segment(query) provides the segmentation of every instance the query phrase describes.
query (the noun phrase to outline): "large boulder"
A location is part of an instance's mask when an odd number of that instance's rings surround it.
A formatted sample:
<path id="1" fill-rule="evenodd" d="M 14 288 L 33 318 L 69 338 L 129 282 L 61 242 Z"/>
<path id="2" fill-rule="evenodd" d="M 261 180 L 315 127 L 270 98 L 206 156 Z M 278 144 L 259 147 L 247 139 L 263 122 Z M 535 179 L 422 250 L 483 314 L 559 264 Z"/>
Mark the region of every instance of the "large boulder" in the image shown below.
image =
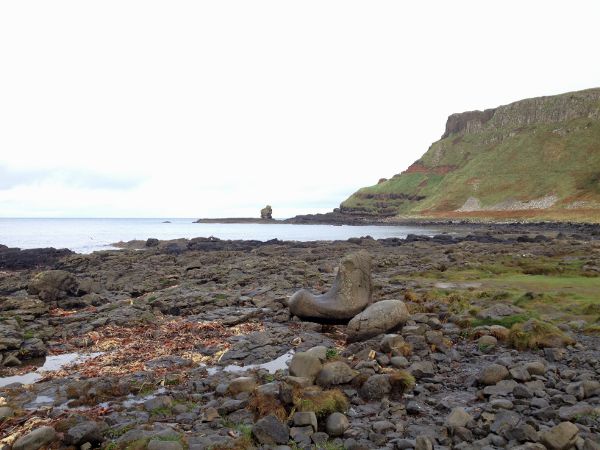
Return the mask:
<path id="1" fill-rule="evenodd" d="M 261 209 L 261 219 L 265 219 L 270 220 L 272 219 L 272 207 L 269 205 L 268 204 L 265 208 Z"/>
<path id="2" fill-rule="evenodd" d="M 13 450 L 37 450 L 53 442 L 56 438 L 56 433 L 53 427 L 46 426 L 42 426 L 17 439 L 13 446 Z"/>
<path id="3" fill-rule="evenodd" d="M 350 320 L 347 327 L 348 341 L 352 342 L 361 340 L 365 340 L 398 328 L 405 323 L 409 317 L 409 313 L 405 303 L 399 300 L 384 300 L 373 304 Z"/>
<path id="4" fill-rule="evenodd" d="M 292 314 L 301 318 L 319 322 L 347 321 L 363 310 L 371 301 L 372 293 L 371 270 L 371 256 L 365 251 L 360 251 L 346 256 L 342 259 L 334 282 L 330 290 L 322 295 L 315 295 L 307 290 L 303 289 L 293 294 L 289 301 L 289 307 Z"/>
<path id="5" fill-rule="evenodd" d="M 36 295 L 42 300 L 48 302 L 53 302 L 64 298 L 70 295 L 77 295 L 79 288 L 77 280 L 71 273 L 61 270 L 51 270 L 38 273 L 30 282 L 28 286 L 28 292 L 32 295 Z"/>

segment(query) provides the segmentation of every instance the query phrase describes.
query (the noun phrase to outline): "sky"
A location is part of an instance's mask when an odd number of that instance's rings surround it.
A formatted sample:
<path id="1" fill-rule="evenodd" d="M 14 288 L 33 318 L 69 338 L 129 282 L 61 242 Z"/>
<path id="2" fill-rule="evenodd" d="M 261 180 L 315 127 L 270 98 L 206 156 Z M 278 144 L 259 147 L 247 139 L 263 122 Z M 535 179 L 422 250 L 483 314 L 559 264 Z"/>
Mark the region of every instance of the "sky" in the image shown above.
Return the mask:
<path id="1" fill-rule="evenodd" d="M 600 1 L 389 1 L 317 0 L 129 1 L 31 1 L 0 2 L 0 217 L 214 217 L 257 216 L 264 205 L 272 204 L 275 218 L 331 210 L 354 191 L 405 170 L 443 133 L 447 116 L 456 112 L 489 108 L 526 98 L 600 86 L 600 60 L 597 56 Z"/>

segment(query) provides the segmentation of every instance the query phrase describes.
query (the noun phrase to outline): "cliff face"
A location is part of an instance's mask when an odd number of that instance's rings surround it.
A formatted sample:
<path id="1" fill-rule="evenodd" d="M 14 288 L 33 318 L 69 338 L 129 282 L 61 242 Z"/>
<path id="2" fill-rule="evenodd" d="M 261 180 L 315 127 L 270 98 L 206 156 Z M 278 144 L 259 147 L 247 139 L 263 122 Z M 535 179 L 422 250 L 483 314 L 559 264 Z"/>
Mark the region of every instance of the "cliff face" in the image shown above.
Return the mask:
<path id="1" fill-rule="evenodd" d="M 578 215 L 598 217 L 600 209 L 600 88 L 553 96 L 528 99 L 491 109 L 454 114 L 448 118 L 445 131 L 440 140 L 434 143 L 424 155 L 404 172 L 374 186 L 362 188 L 341 204 L 340 211 L 346 214 L 385 216 L 401 215 L 410 216 L 461 217 L 465 216 L 577 218 Z"/>

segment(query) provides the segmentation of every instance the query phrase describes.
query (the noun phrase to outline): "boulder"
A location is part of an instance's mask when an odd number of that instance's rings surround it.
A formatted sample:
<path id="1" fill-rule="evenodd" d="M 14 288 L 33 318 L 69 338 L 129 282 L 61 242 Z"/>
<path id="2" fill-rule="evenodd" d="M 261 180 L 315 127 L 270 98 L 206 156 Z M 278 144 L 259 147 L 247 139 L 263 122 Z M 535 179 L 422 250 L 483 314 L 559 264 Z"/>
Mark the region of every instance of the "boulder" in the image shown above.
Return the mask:
<path id="1" fill-rule="evenodd" d="M 28 292 L 32 295 L 36 295 L 42 300 L 48 302 L 53 302 L 64 298 L 70 295 L 76 295 L 78 292 L 78 283 L 76 279 L 71 273 L 61 270 L 49 270 L 37 274 L 30 282 L 28 286 Z"/>
<path id="2" fill-rule="evenodd" d="M 294 354 L 290 363 L 289 372 L 292 377 L 296 377 L 308 379 L 312 382 L 322 369 L 322 364 L 319 358 L 312 354 L 305 352 L 299 352 Z"/>
<path id="3" fill-rule="evenodd" d="M 269 415 L 257 421 L 252 428 L 252 433 L 259 443 L 265 445 L 287 444 L 289 439 L 289 428 L 273 415 Z"/>
<path id="4" fill-rule="evenodd" d="M 327 434 L 331 437 L 335 437 L 343 435 L 349 426 L 349 422 L 347 418 L 344 414 L 338 412 L 334 412 L 327 417 L 326 424 L 326 430 Z"/>
<path id="5" fill-rule="evenodd" d="M 42 426 L 19 438 L 13 445 L 13 450 L 37 450 L 53 442 L 56 438 L 56 433 L 53 427 L 46 426 Z"/>
<path id="6" fill-rule="evenodd" d="M 448 416 L 446 420 L 446 426 L 452 430 L 458 428 L 462 427 L 466 427 L 474 418 L 468 413 L 467 413 L 465 409 L 461 407 L 455 407 Z"/>
<path id="7" fill-rule="evenodd" d="M 371 401 L 380 400 L 384 397 L 390 394 L 392 390 L 392 386 L 389 379 L 389 376 L 385 374 L 376 374 L 371 376 L 365 381 L 360 390 L 360 394 L 363 399 L 367 401 Z"/>
<path id="8" fill-rule="evenodd" d="M 79 446 L 87 442 L 94 443 L 96 444 L 102 442 L 103 438 L 103 432 L 106 427 L 105 424 L 92 421 L 86 421 L 76 425 L 68 430 L 65 436 L 65 441 L 71 444 Z"/>
<path id="9" fill-rule="evenodd" d="M 563 422 L 541 434 L 541 441 L 548 449 L 555 450 L 566 450 L 574 446 L 579 431 L 576 425 L 570 422 Z"/>
<path id="10" fill-rule="evenodd" d="M 252 377 L 239 377 L 232 380 L 228 387 L 228 393 L 234 396 L 244 392 L 252 392 L 257 386 L 256 380 Z"/>
<path id="11" fill-rule="evenodd" d="M 291 314 L 303 319 L 319 322 L 347 321 L 363 310 L 371 301 L 372 293 L 371 270 L 371 257 L 366 251 L 360 251 L 346 256 L 342 259 L 335 279 L 331 288 L 327 293 L 320 295 L 315 295 L 304 289 L 297 292 L 289 299 L 289 307 Z"/>
<path id="12" fill-rule="evenodd" d="M 349 323 L 347 328 L 348 340 L 350 342 L 365 340 L 398 328 L 408 320 L 409 314 L 406 305 L 401 300 L 384 300 L 373 304 L 353 318 Z"/>
<path id="13" fill-rule="evenodd" d="M 497 364 L 492 364 L 483 368 L 480 373 L 478 377 L 479 383 L 486 385 L 494 385 L 500 381 L 505 379 L 509 377 L 509 373 L 508 369 L 504 366 Z"/>
<path id="14" fill-rule="evenodd" d="M 269 205 L 268 204 L 265 208 L 261 209 L 261 219 L 265 219 L 270 220 L 272 219 L 272 207 Z"/>
<path id="15" fill-rule="evenodd" d="M 350 382 L 355 377 L 357 372 L 351 369 L 347 364 L 342 361 L 333 361 L 335 362 L 326 363 L 318 374 L 316 380 L 316 384 L 323 387 L 327 387 L 333 385 L 345 384 Z"/>

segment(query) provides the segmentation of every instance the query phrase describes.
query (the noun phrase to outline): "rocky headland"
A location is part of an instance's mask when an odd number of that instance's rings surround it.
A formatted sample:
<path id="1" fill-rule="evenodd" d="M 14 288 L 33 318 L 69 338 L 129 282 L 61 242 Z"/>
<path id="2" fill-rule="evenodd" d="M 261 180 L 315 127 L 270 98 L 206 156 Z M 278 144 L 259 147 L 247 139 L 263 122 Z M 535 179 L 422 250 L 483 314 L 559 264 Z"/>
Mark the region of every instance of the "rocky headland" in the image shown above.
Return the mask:
<path id="1" fill-rule="evenodd" d="M 122 245 L 125 249 L 82 255 L 58 249 L 28 250 L 0 248 L 0 448 L 18 450 L 48 448 L 91 449 L 244 449 L 248 448 L 391 449 L 600 449 L 600 234 L 596 228 L 582 225 L 506 226 L 449 229 L 440 235 L 376 240 L 368 237 L 333 242 L 225 241 L 214 238 L 136 241 Z"/>

